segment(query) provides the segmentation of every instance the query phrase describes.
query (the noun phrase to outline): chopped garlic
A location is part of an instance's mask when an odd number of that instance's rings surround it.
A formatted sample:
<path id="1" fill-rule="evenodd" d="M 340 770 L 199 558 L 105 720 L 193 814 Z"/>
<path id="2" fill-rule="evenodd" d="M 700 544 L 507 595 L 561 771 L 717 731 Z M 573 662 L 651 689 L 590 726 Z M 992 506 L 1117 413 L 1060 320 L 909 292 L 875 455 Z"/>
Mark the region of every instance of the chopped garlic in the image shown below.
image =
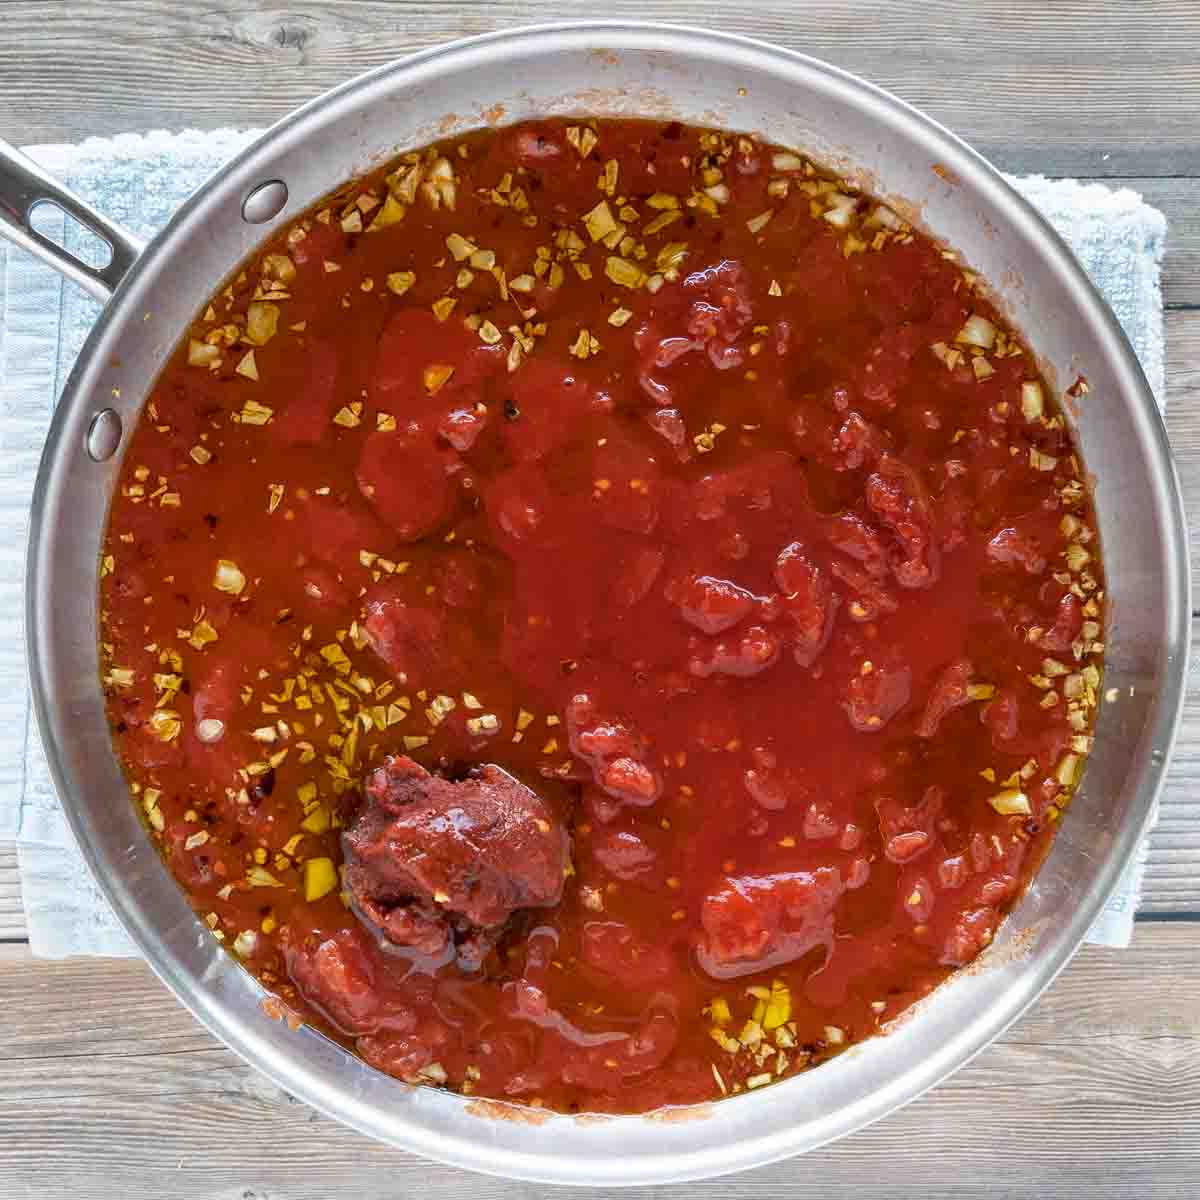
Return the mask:
<path id="1" fill-rule="evenodd" d="M 1007 789 L 989 797 L 988 801 L 995 811 L 1002 815 L 1031 815 L 1032 810 L 1027 795 L 1018 789 Z"/>
<path id="2" fill-rule="evenodd" d="M 218 590 L 233 595 L 240 595 L 246 584 L 246 577 L 233 561 L 221 559 L 217 564 L 212 585 Z"/>

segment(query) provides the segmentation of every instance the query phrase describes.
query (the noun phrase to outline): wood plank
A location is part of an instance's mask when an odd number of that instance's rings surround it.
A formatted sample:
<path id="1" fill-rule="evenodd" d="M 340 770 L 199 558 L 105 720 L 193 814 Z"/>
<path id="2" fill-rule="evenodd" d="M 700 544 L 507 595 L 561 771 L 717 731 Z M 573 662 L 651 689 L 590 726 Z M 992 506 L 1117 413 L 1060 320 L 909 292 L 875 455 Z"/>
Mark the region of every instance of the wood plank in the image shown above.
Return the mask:
<path id="1" fill-rule="evenodd" d="M 1189 688 L 1178 742 L 1163 794 L 1159 822 L 1152 837 L 1144 885 L 1142 911 L 1152 913 L 1179 911 L 1200 912 L 1200 664 L 1194 656 L 1189 666 Z M 1176 311 L 1167 313 L 1167 427 L 1176 459 L 1185 505 L 1191 515 L 1200 510 L 1200 311 Z M 1197 581 L 1200 568 L 1200 527 L 1192 515 L 1189 532 L 1194 597 L 1200 597 Z M 1200 633 L 1200 624 L 1193 622 L 1193 642 Z"/>
<path id="2" fill-rule="evenodd" d="M 1166 315 L 1167 365 L 1167 430 L 1175 457 L 1185 506 L 1189 516 L 1189 535 L 1194 601 L 1200 604 L 1200 522 L 1195 517 L 1200 511 L 1200 310 L 1169 311 Z"/>
<path id="3" fill-rule="evenodd" d="M 1189 684 L 1180 732 L 1161 800 L 1160 819 L 1152 837 L 1147 863 L 1142 911 L 1153 913 L 1180 911 L 1200 912 L 1200 657 L 1194 654 L 1189 664 Z M 1193 643 L 1200 646 L 1200 620 L 1193 620 Z"/>
<path id="4" fill-rule="evenodd" d="M 368 1200 L 418 1192 L 435 1200 L 471 1193 L 485 1200 L 511 1200 L 541 1194 L 535 1187 L 469 1176 L 369 1142 L 296 1103 L 213 1041 L 138 962 L 88 960 L 39 963 L 21 946 L 0 947 L 0 1199 L 26 1197 L 52 1158 L 55 1194 L 95 1194 L 97 1179 L 128 1200 L 148 1197 L 324 1200 L 353 1176 L 355 1196 Z M 1186 1194 L 1200 1166 L 1200 925 L 1142 925 L 1130 951 L 1084 950 L 1029 1015 L 961 1073 L 917 1103 L 868 1130 L 804 1159 L 689 1188 L 696 1200 L 760 1196 L 806 1198 L 922 1196 L 932 1200 L 995 1198 L 996 1176 L 987 1164 L 1004 1162 L 1003 1193 L 1052 1200 L 1138 1196 L 1141 1200 Z M 645 1200 L 663 1193 L 640 1189 L 625 1194 Z"/>
<path id="5" fill-rule="evenodd" d="M 1200 179 L 1188 178 L 1110 178 L 1102 181 L 1113 187 L 1128 187 L 1140 193 L 1148 203 L 1160 209 L 1169 222 L 1162 278 L 1164 302 L 1171 307 L 1200 306 Z"/>
<path id="6" fill-rule="evenodd" d="M 25 937 L 25 916 L 22 908 L 16 849 L 8 844 L 0 843 L 0 942 Z"/>
<path id="7" fill-rule="evenodd" d="M 604 17 L 709 23 L 820 56 L 897 92 L 961 134 L 1007 170 L 1089 175 L 1200 175 L 1200 58 L 1200 7 L 1191 0 L 1142 0 L 1137 4 L 1096 5 L 1092 0 L 1010 0 L 1002 5 L 947 5 L 938 0 L 895 0 L 883 19 L 865 19 L 858 0 L 809 0 L 804 4 L 727 0 L 717 17 L 693 0 L 610 0 Z M 593 18 L 598 10 L 587 0 L 562 0 L 550 11 L 533 0 L 492 0 L 488 4 L 420 0 L 404 3 L 303 0 L 285 7 L 235 0 L 185 6 L 168 0 L 128 0 L 116 9 L 106 0 L 78 0 L 60 5 L 8 0 L 0 49 L 0 136 L 27 141 L 71 141 L 120 129 L 265 124 L 321 91 L 367 68 L 451 38 L 545 20 Z M 87 103 L 79 103 L 82 79 L 87 81 Z"/>

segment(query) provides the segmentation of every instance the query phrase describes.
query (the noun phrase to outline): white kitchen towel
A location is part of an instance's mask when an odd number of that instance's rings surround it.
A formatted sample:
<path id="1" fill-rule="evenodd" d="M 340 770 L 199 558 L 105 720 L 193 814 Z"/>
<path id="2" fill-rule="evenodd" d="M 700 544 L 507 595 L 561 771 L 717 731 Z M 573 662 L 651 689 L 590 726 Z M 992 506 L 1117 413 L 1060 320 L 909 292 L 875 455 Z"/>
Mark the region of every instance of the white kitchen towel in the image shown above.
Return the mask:
<path id="1" fill-rule="evenodd" d="M 112 915 L 85 866 L 55 796 L 31 714 L 25 673 L 22 598 L 26 530 L 34 477 L 49 416 L 100 306 L 27 254 L 0 243 L 0 839 L 16 838 L 29 936 L 35 953 L 49 958 L 80 954 L 132 955 L 137 952 Z M 1140 358 L 1161 405 L 1164 401 L 1162 307 L 1159 272 L 1166 231 L 1165 218 L 1132 191 L 1034 177 L 1011 180 L 1066 238 L 1119 317 Z M 26 152 L 74 191 L 138 235 L 151 236 L 191 191 L 258 132 L 230 131 L 123 135 L 71 145 L 29 147 Z M 1123 947 L 1130 940 L 1145 861 L 1144 846 L 1088 938 L 1095 942 Z M 80 229 L 56 232 L 75 250 L 85 241 Z"/>

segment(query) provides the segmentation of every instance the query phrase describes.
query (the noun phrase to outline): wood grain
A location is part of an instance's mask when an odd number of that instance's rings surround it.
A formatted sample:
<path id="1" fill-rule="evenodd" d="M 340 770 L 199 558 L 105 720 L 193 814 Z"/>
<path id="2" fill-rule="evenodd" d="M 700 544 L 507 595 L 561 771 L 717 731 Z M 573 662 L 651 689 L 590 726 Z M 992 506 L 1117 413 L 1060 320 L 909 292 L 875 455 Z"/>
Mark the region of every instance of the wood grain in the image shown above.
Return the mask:
<path id="1" fill-rule="evenodd" d="M 1168 228 L 1166 252 L 1163 265 L 1162 280 L 1164 302 L 1169 308 L 1200 307 L 1200 180 L 1192 178 L 1111 178 L 1103 180 L 1110 187 L 1128 187 L 1140 193 L 1147 202 L 1160 209 L 1167 218 Z"/>
<path id="2" fill-rule="evenodd" d="M 25 919 L 21 901 L 16 851 L 12 846 L 0 842 L 0 942 L 23 938 L 25 934 Z"/>
<path id="3" fill-rule="evenodd" d="M 1167 365 L 1167 430 L 1175 457 L 1185 509 L 1189 515 L 1189 535 L 1194 602 L 1200 604 L 1200 525 L 1196 515 L 1200 513 L 1200 310 L 1183 310 L 1166 313 Z"/>
<path id="4" fill-rule="evenodd" d="M 824 58 L 889 88 L 954 129 L 1005 169 L 1091 176 L 1200 176 L 1200 58 L 1188 51 L 1200 44 L 1200 7 L 1191 0 L 1141 0 L 1136 4 L 1098 4 L 1091 0 L 1007 0 L 1002 4 L 947 4 L 942 0 L 896 0 L 882 9 L 866 9 L 856 0 L 728 0 L 717 10 L 686 0 L 612 0 L 601 10 L 587 0 L 564 0 L 549 6 L 531 0 L 368 2 L 302 2 L 285 5 L 222 0 L 196 5 L 164 0 L 76 0 L 61 4 L 6 0 L 0 48 L 0 136 L 25 142 L 66 141 L 128 128 L 263 124 L 362 70 L 452 38 L 549 20 L 607 17 L 715 24 Z"/>
<path id="5" fill-rule="evenodd" d="M 24 946 L 0 946 L 0 1200 L 30 1196 L 32 1181 L 45 1180 L 54 1195 L 77 1195 L 118 1194 L 127 1200 L 202 1197 L 227 1200 L 325 1200 L 337 1190 L 364 1200 L 413 1194 L 450 1199 L 469 1191 L 483 1200 L 513 1200 L 545 1194 L 539 1187 L 472 1177 L 366 1141 L 295 1102 L 211 1039 L 139 963 L 107 960 L 35 961 Z M 1131 951 L 1084 950 L 1030 1014 L 967 1068 L 919 1102 L 866 1131 L 805 1159 L 687 1188 L 689 1200 L 788 1196 L 789 1200 L 921 1196 L 927 1200 L 995 1200 L 1001 1180 L 988 1165 L 1003 1163 L 1003 1195 L 1049 1199 L 1183 1196 L 1194 1181 L 1196 1141 L 1200 1128 L 1200 926 L 1141 925 Z M 663 1190 L 638 1189 L 626 1194 L 641 1200 L 664 1196 Z"/>

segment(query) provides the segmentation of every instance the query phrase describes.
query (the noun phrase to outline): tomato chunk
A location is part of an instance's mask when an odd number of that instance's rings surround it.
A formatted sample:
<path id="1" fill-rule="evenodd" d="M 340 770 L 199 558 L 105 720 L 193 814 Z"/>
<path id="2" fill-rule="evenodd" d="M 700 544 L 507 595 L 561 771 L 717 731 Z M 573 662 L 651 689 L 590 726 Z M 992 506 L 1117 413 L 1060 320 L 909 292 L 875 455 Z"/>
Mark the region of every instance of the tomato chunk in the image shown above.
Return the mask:
<path id="1" fill-rule="evenodd" d="M 732 978 L 797 960 L 819 945 L 831 949 L 833 936 L 833 909 L 846 888 L 836 868 L 823 867 L 811 872 L 790 872 L 771 875 L 727 878 L 703 899 L 701 918 L 703 933 L 697 947 L 698 960 L 705 971 L 716 978 Z"/>
<path id="2" fill-rule="evenodd" d="M 429 445 L 419 440 L 388 432 L 377 432 L 369 435 L 364 443 L 357 470 L 358 487 L 383 521 L 391 527 L 402 542 L 416 541 L 437 528 L 449 515 L 455 494 L 449 475 L 450 462 Z"/>

